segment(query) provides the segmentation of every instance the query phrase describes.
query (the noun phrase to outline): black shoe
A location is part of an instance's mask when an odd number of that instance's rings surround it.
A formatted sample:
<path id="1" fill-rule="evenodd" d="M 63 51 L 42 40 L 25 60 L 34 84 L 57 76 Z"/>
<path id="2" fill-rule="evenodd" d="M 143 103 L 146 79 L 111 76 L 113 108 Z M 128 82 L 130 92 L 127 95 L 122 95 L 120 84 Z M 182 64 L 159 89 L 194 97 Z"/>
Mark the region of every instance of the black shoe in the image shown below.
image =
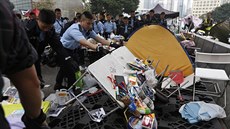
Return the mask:
<path id="1" fill-rule="evenodd" d="M 58 90 L 63 89 L 67 89 L 67 87 L 65 86 L 60 85 L 62 84 L 57 83 L 54 85 L 54 89 L 55 91 Z"/>
<path id="2" fill-rule="evenodd" d="M 40 84 L 40 88 L 43 89 L 45 85 L 45 84 L 41 82 Z"/>
<path id="3" fill-rule="evenodd" d="M 40 84 L 40 88 L 43 89 L 45 85 L 45 81 L 40 77 L 39 76 Z"/>

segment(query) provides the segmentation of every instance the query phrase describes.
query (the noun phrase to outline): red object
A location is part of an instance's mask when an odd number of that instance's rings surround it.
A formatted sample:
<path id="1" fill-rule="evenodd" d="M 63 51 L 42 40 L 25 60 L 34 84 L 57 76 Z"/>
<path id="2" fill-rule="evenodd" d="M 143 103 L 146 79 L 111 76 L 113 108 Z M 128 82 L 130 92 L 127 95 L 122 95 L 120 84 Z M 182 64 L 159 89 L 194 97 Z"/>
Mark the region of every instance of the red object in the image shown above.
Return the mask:
<path id="1" fill-rule="evenodd" d="M 183 72 L 179 70 L 174 70 L 176 71 L 170 71 L 170 77 L 176 84 L 176 85 L 180 87 L 180 85 L 182 82 L 183 84 L 184 78 Z M 180 88 L 178 90 L 179 96 L 178 94 L 178 98 L 180 101 L 184 101 L 184 100 L 180 92 Z"/>
<path id="2" fill-rule="evenodd" d="M 38 10 L 40 9 L 34 8 L 36 9 L 32 9 L 28 11 L 28 12 L 24 14 L 24 16 L 29 17 L 31 12 L 35 13 L 36 16 L 38 16 L 40 11 Z"/>
<path id="3" fill-rule="evenodd" d="M 170 73 L 170 77 L 177 85 L 181 84 L 184 80 L 183 72 L 179 70 L 174 70 L 176 71 L 171 71 Z"/>
<path id="4" fill-rule="evenodd" d="M 112 84 L 113 89 L 115 89 L 115 83 L 116 85 L 114 78 L 113 80 L 112 74 L 111 76 L 107 76 L 107 77 L 110 81 Z"/>

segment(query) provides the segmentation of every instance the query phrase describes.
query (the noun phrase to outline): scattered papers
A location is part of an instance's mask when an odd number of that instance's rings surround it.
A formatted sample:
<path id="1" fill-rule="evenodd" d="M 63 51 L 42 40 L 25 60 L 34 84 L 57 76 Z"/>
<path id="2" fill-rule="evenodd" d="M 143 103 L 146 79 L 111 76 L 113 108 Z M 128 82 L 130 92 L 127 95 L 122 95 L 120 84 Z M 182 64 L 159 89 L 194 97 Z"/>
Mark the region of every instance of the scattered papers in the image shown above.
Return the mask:
<path id="1" fill-rule="evenodd" d="M 66 108 L 66 106 L 62 107 L 62 106 L 59 107 L 58 105 L 57 108 L 54 110 L 50 110 L 48 116 L 57 117 L 59 116 L 62 111 Z"/>
<path id="2" fill-rule="evenodd" d="M 20 101 L 17 89 L 14 87 L 8 87 L 4 93 L 3 92 L 3 96 L 8 96 L 9 97 L 8 100 L 5 100 L 1 103 L 6 104 L 16 104 L 20 103 Z"/>
<path id="3" fill-rule="evenodd" d="M 98 108 L 100 109 L 96 109 L 89 112 L 89 115 L 92 120 L 96 122 L 101 122 L 105 114 L 105 112 L 103 108 Z"/>

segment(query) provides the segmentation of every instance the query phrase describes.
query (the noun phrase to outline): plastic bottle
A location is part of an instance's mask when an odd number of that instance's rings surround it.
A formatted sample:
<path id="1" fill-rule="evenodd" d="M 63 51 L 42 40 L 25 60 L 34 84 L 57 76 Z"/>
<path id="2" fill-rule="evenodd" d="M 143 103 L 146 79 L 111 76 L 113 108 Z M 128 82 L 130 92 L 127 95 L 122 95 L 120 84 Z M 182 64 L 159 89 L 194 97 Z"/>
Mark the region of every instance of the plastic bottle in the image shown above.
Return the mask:
<path id="1" fill-rule="evenodd" d="M 152 111 L 148 108 L 137 108 L 137 111 L 141 112 L 139 113 L 142 114 L 150 114 L 151 112 Z"/>
<path id="2" fill-rule="evenodd" d="M 154 104 L 152 100 L 148 97 L 147 97 L 142 101 L 152 110 L 154 110 Z"/>

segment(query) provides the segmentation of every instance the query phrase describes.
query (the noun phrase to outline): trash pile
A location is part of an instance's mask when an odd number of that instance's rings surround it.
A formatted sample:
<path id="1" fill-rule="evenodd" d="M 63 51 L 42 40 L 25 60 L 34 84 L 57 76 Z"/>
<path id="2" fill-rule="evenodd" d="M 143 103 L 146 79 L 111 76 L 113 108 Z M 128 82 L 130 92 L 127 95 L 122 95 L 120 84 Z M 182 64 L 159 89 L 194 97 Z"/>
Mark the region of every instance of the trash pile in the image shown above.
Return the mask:
<path id="1" fill-rule="evenodd" d="M 131 62 L 127 63 L 130 69 L 125 69 L 124 71 L 124 75 L 113 75 L 107 76 L 116 92 L 116 99 L 123 102 L 125 106 L 133 116 L 131 116 L 128 120 L 126 115 L 125 115 L 128 122 L 128 124 L 129 128 L 142 129 L 142 128 L 153 129 L 157 129 L 157 123 L 154 112 L 154 105 L 156 90 L 155 92 L 154 88 L 158 81 L 156 78 L 156 74 L 154 68 L 151 67 L 152 61 L 149 60 L 144 62 L 141 60 L 136 58 L 133 63 Z"/>

